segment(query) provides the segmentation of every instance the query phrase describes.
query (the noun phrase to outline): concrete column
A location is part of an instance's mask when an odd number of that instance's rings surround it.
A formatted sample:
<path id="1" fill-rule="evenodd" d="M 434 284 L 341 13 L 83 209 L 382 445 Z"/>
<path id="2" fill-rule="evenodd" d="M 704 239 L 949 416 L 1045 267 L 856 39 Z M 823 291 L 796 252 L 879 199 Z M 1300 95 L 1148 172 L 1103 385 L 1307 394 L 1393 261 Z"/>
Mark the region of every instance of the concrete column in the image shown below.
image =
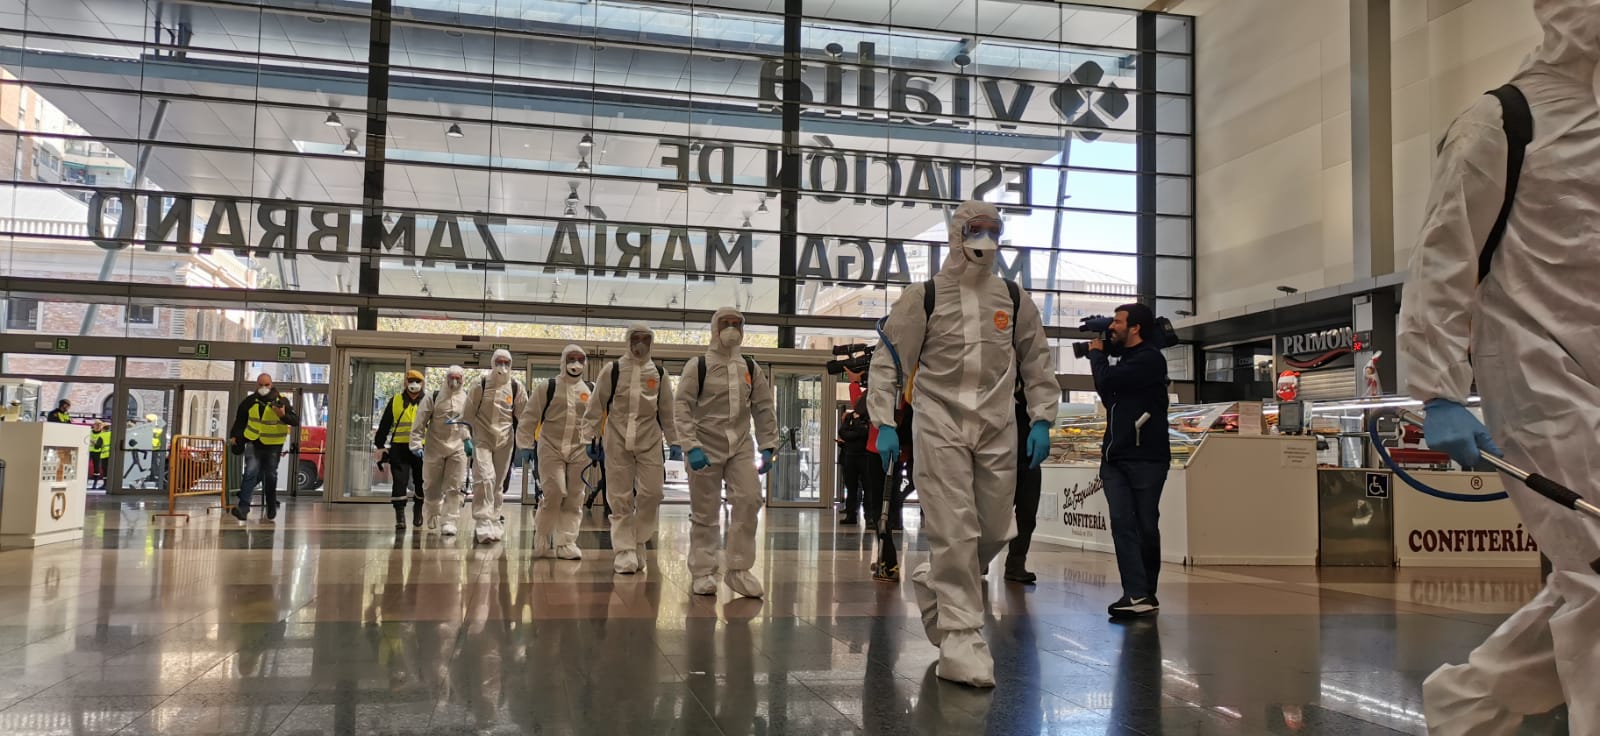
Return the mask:
<path id="1" fill-rule="evenodd" d="M 1393 170 L 1390 0 L 1350 0 L 1351 28 L 1351 87 L 1353 198 L 1353 276 L 1357 281 L 1394 272 Z"/>

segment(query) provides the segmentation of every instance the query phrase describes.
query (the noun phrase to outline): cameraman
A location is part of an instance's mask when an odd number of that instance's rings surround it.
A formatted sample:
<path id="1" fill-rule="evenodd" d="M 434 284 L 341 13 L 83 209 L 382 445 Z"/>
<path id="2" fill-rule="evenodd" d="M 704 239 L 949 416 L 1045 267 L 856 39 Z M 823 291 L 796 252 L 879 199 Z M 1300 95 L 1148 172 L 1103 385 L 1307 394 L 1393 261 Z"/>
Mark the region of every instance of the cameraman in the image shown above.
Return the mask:
<path id="1" fill-rule="evenodd" d="M 1110 354 L 1120 356 L 1117 363 L 1111 364 L 1106 343 L 1099 339 L 1090 341 L 1088 355 L 1096 388 L 1109 414 L 1102 442 L 1101 478 L 1110 514 L 1111 529 L 1124 596 L 1107 609 L 1112 618 L 1125 618 L 1153 615 L 1160 609 L 1155 595 L 1160 566 L 1159 503 L 1170 464 L 1170 449 L 1167 437 L 1168 379 L 1166 359 L 1159 349 L 1159 335 L 1154 313 L 1148 306 L 1135 303 L 1118 307 L 1109 329 Z"/>
<path id="2" fill-rule="evenodd" d="M 271 374 L 263 373 L 258 376 L 256 391 L 243 399 L 238 408 L 230 433 L 232 452 L 244 455 L 244 468 L 238 504 L 230 512 L 240 522 L 247 519 L 255 483 L 260 482 L 265 498 L 265 516 L 268 521 L 275 520 L 278 511 L 277 488 L 279 458 L 293 428 L 299 426 L 300 418 L 291 403 L 274 389 Z"/>
<path id="3" fill-rule="evenodd" d="M 846 492 L 843 525 L 857 525 L 868 474 L 874 474 L 878 467 L 868 449 L 871 426 L 861 397 L 863 393 L 860 388 L 864 375 L 846 370 L 851 386 L 851 392 L 855 397 L 851 407 L 844 412 L 840 419 L 838 434 L 842 452 L 842 473 Z M 875 518 L 876 509 L 870 507 L 865 510 L 869 518 Z"/>

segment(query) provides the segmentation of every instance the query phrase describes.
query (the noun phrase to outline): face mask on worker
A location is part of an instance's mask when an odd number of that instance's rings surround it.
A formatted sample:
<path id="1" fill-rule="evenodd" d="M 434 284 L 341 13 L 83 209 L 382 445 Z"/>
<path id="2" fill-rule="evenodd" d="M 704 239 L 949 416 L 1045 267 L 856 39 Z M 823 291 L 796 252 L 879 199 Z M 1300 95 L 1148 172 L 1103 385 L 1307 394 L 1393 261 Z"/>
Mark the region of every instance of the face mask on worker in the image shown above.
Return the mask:
<path id="1" fill-rule="evenodd" d="M 493 372 L 497 377 L 502 378 L 509 376 L 511 367 L 508 363 L 496 363 L 493 368 Z"/>
<path id="2" fill-rule="evenodd" d="M 730 326 L 722 329 L 718 336 L 720 343 L 724 348 L 731 349 L 739 346 L 742 342 L 742 331 L 739 327 Z"/>
<path id="3" fill-rule="evenodd" d="M 448 387 L 452 391 L 457 391 L 461 388 L 463 381 L 461 377 L 452 377 L 447 380 Z"/>
<path id="4" fill-rule="evenodd" d="M 423 383 L 414 381 L 407 384 L 407 389 L 412 393 L 417 393 L 421 391 L 423 387 Z"/>
<path id="5" fill-rule="evenodd" d="M 568 360 L 565 365 L 565 371 L 568 376 L 576 378 L 583 374 L 585 365 L 583 361 L 577 360 Z"/>
<path id="6" fill-rule="evenodd" d="M 631 339 L 629 345 L 630 354 L 637 359 L 643 359 L 649 352 L 651 345 L 651 341 L 648 336 L 639 336 Z"/>
<path id="7" fill-rule="evenodd" d="M 257 394 L 262 397 L 265 397 L 269 395 L 272 389 L 270 385 L 266 385 L 264 386 L 258 386 L 257 390 Z"/>
<path id="8" fill-rule="evenodd" d="M 973 219 L 963 229 L 963 251 L 969 262 L 987 268 L 994 262 L 999 239 L 1003 231 L 1003 225 L 998 221 L 986 219 Z"/>

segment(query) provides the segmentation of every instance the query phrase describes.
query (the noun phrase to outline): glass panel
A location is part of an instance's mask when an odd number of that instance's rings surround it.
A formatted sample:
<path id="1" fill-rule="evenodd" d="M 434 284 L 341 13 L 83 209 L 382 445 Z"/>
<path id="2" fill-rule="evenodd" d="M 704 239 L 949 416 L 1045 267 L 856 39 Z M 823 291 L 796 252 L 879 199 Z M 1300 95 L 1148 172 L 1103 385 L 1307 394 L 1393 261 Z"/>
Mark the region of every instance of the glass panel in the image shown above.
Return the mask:
<path id="1" fill-rule="evenodd" d="M 832 413 L 833 400 L 824 401 L 822 393 L 823 376 L 819 373 L 802 373 L 774 370 L 772 375 L 777 401 L 777 416 L 780 438 L 775 468 L 765 477 L 768 503 L 824 506 L 832 501 L 832 493 L 823 482 L 824 465 L 830 467 L 832 453 L 823 454 L 824 412 Z"/>
<path id="2" fill-rule="evenodd" d="M 402 385 L 406 368 L 405 363 L 355 357 L 350 359 L 348 374 L 350 381 L 346 407 L 349 414 L 344 431 L 344 498 L 380 497 L 390 497 L 392 481 L 386 464 L 380 466 L 376 460 L 372 441 L 384 404 Z"/>
<path id="3" fill-rule="evenodd" d="M 1191 17 L 1176 15 L 1161 15 L 1156 18 L 1157 49 L 1164 52 L 1185 53 L 1192 53 L 1192 43 L 1193 23 Z"/>
<path id="4" fill-rule="evenodd" d="M 1169 297 L 1193 297 L 1193 277 L 1192 279 L 1193 261 L 1189 259 L 1167 258 L 1156 258 L 1156 292 L 1158 296 Z"/>
<path id="5" fill-rule="evenodd" d="M 1191 92 L 1191 75 L 1192 61 L 1190 57 L 1178 56 L 1158 55 L 1156 62 L 1156 86 L 1158 91 L 1163 92 L 1186 94 Z"/>
<path id="6" fill-rule="evenodd" d="M 1156 250 L 1159 255 L 1168 256 L 1193 256 L 1192 232 L 1194 223 L 1190 218 L 1168 217 L 1158 217 L 1156 221 Z"/>
<path id="7" fill-rule="evenodd" d="M 172 433 L 170 429 L 174 411 L 174 391 L 169 389 L 133 388 L 126 395 L 126 414 L 119 433 L 113 420 L 113 437 L 123 452 L 122 474 L 119 489 L 126 491 L 166 489 L 168 464 Z"/>

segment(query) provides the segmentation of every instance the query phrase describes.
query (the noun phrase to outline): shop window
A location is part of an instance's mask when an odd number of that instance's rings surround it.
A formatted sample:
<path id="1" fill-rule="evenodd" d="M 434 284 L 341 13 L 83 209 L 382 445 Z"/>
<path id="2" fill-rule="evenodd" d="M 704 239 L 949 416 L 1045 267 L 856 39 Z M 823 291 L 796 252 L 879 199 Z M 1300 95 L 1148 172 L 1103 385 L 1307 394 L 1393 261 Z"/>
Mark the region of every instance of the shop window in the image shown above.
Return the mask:
<path id="1" fill-rule="evenodd" d="M 156 318 L 156 308 L 152 305 L 129 305 L 127 308 L 127 321 L 130 324 L 151 325 L 155 324 Z"/>
<path id="2" fill-rule="evenodd" d="M 40 305 L 39 300 L 27 298 L 12 298 L 8 300 L 6 319 L 6 330 L 34 330 L 38 329 Z"/>

